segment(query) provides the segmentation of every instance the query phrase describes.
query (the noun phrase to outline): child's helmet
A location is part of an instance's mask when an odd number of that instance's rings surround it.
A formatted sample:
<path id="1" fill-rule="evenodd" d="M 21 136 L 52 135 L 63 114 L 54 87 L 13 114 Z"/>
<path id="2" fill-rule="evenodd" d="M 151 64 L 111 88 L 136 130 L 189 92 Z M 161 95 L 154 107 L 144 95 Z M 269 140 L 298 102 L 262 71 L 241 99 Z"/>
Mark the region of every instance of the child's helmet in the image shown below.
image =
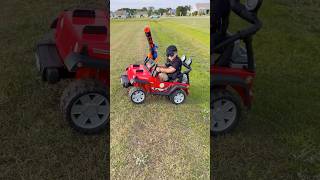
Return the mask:
<path id="1" fill-rule="evenodd" d="M 167 57 L 175 55 L 173 54 L 178 51 L 176 46 L 175 45 L 170 45 L 167 49 L 166 51 L 166 55 Z"/>

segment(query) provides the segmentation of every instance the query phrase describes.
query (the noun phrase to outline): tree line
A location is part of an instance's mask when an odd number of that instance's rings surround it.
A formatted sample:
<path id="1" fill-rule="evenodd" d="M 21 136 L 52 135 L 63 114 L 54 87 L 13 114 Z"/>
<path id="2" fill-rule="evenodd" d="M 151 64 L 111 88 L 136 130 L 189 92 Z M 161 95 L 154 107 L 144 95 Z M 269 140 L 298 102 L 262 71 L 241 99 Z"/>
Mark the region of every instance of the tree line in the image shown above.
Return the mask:
<path id="1" fill-rule="evenodd" d="M 140 9 L 124 8 L 119 9 L 119 10 L 126 11 L 128 14 L 133 15 L 137 14 L 139 12 L 147 12 L 148 16 L 155 15 L 162 15 L 167 14 L 179 16 L 186 16 L 191 9 L 191 8 L 190 4 L 189 6 L 178 6 L 175 10 L 175 14 L 171 14 L 174 12 L 174 9 L 170 8 L 160 8 L 156 9 L 156 8 L 151 6 L 149 7 L 144 7 Z"/>

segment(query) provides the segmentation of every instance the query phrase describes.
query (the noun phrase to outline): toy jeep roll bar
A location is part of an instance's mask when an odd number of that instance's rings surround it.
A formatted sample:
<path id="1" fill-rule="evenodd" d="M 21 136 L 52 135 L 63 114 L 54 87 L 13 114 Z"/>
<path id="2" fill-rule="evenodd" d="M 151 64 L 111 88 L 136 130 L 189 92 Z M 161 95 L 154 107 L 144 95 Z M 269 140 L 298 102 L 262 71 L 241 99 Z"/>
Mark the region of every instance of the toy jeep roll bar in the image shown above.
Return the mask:
<path id="1" fill-rule="evenodd" d="M 213 135 L 229 133 L 235 128 L 241 118 L 242 112 L 242 103 L 245 107 L 250 108 L 253 98 L 253 80 L 255 76 L 255 66 L 252 42 L 252 36 L 261 29 L 262 23 L 257 16 L 258 11 L 262 4 L 262 0 L 247 0 L 246 5 L 239 4 L 239 0 L 229 0 L 233 12 L 251 24 L 251 26 L 232 35 L 230 35 L 223 41 L 213 47 L 213 52 L 222 53 L 219 58 L 211 67 L 211 101 L 210 105 L 211 113 L 211 123 L 210 128 Z M 239 64 L 235 59 L 243 55 L 240 59 L 244 61 Z M 238 47 L 240 41 L 244 41 L 245 47 Z M 233 51 L 224 51 L 229 44 Z M 237 49 L 241 51 L 235 53 Z"/>
<path id="2" fill-rule="evenodd" d="M 251 24 L 253 25 L 248 28 L 240 31 L 233 35 L 229 37 L 224 41 L 217 45 L 213 47 L 214 51 L 218 51 L 222 48 L 229 44 L 236 42 L 234 41 L 242 40 L 244 41 L 247 54 L 248 70 L 255 71 L 254 58 L 252 44 L 252 36 L 258 31 L 262 28 L 262 23 L 257 17 L 258 10 L 259 10 L 262 4 L 263 0 L 247 0 L 246 5 L 247 6 L 236 6 L 233 10 L 237 15 Z M 233 1 L 233 4 L 235 0 L 231 0 L 231 4 Z"/>

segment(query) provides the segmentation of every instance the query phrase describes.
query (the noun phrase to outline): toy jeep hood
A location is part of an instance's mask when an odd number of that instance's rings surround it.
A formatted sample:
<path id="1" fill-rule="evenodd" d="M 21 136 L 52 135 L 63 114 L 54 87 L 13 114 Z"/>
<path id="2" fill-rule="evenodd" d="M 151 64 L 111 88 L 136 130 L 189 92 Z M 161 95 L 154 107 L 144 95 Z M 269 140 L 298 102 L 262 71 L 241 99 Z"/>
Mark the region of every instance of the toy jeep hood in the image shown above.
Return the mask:
<path id="1" fill-rule="evenodd" d="M 109 50 L 110 46 L 109 31 L 109 19 L 107 11 L 101 10 L 75 9 L 61 12 L 51 25 L 51 31 L 44 35 L 44 37 L 37 43 L 36 60 L 38 69 L 43 79 L 49 82 L 54 83 L 58 81 L 62 78 L 75 77 L 78 79 L 89 78 L 97 78 L 105 82 L 108 73 L 110 54 Z"/>
<path id="2" fill-rule="evenodd" d="M 102 10 L 92 10 L 76 9 L 62 12 L 57 19 L 53 22 L 52 27 L 56 29 L 54 34 L 56 42 L 57 48 L 59 52 L 63 59 L 72 51 L 76 53 L 80 53 L 85 54 L 91 57 L 101 59 L 109 59 L 110 55 L 108 50 L 110 41 L 109 40 L 109 32 L 108 28 L 109 20 L 107 12 Z"/>

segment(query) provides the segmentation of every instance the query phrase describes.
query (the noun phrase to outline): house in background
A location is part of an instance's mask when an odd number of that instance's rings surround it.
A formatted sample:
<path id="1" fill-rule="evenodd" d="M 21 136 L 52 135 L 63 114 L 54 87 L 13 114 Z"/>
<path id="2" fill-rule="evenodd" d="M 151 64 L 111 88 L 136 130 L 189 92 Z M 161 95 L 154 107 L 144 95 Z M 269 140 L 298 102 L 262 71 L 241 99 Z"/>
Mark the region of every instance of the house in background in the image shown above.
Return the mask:
<path id="1" fill-rule="evenodd" d="M 193 10 L 197 11 L 197 15 L 209 15 L 210 13 L 210 3 L 196 3 L 195 5 L 195 9 Z"/>
<path id="2" fill-rule="evenodd" d="M 176 14 L 176 9 L 169 8 L 167 14 L 167 16 L 175 16 Z"/>
<path id="3" fill-rule="evenodd" d="M 148 12 L 146 11 L 137 11 L 134 16 L 136 17 L 134 18 L 147 18 L 148 16 Z"/>
<path id="4" fill-rule="evenodd" d="M 130 17 L 129 13 L 127 11 L 123 10 L 118 10 L 114 12 L 114 18 L 121 19 L 126 19 Z"/>

